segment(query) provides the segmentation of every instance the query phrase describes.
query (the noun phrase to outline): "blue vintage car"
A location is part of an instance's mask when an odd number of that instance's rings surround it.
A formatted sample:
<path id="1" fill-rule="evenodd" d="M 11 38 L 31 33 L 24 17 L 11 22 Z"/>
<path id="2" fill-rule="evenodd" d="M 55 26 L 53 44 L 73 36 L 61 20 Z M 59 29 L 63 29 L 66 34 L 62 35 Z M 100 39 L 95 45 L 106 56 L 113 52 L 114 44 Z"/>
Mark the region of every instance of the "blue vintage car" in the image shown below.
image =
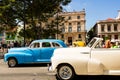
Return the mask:
<path id="1" fill-rule="evenodd" d="M 18 65 L 19 64 L 24 64 L 39 63 L 50 63 L 51 56 L 53 55 L 53 52 L 56 48 L 67 47 L 65 43 L 61 40 L 51 39 L 44 39 L 42 40 L 36 40 L 32 42 L 29 46 L 30 47 L 16 48 L 12 48 L 7 51 L 9 52 L 4 55 L 4 61 L 7 62 L 7 63 L 9 67 L 14 67 Z"/>

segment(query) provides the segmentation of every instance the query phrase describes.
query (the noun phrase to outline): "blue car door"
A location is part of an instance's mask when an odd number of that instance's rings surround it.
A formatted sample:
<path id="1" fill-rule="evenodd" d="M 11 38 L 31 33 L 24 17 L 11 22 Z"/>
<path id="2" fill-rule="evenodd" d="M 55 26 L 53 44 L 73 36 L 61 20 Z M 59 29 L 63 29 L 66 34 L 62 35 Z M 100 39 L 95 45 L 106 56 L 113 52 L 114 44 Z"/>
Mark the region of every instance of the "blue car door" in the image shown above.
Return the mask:
<path id="1" fill-rule="evenodd" d="M 53 54 L 53 52 L 55 48 L 51 46 L 50 42 L 43 42 L 42 45 L 43 49 L 42 47 L 40 57 L 41 61 L 46 62 L 50 62 L 50 59 Z"/>
<path id="2" fill-rule="evenodd" d="M 30 48 L 31 54 L 31 62 L 39 62 L 41 50 L 40 45 L 40 43 L 38 42 L 34 43 L 33 43 Z M 28 60 L 28 59 L 27 58 L 27 60 Z"/>
<path id="3" fill-rule="evenodd" d="M 32 49 L 33 53 L 32 55 L 33 57 L 33 62 L 38 62 L 38 61 L 40 58 L 40 48 L 34 48 Z"/>

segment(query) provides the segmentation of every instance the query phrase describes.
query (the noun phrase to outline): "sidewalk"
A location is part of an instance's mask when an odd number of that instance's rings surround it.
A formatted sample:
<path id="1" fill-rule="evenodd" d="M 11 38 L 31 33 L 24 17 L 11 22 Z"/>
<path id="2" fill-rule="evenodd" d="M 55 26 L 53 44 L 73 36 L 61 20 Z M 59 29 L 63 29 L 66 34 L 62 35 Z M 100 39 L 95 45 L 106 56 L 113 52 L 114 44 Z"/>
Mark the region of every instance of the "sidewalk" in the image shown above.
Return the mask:
<path id="1" fill-rule="evenodd" d="M 4 53 L 3 53 L 1 49 L 0 50 L 0 59 L 3 59 L 4 58 L 4 54 L 7 52 L 7 48 Z"/>
<path id="2" fill-rule="evenodd" d="M 0 49 L 0 59 L 3 59 L 4 57 L 5 52 L 4 54 Z"/>
<path id="3" fill-rule="evenodd" d="M 4 58 L 4 54 L 0 52 L 0 59 L 3 59 Z"/>

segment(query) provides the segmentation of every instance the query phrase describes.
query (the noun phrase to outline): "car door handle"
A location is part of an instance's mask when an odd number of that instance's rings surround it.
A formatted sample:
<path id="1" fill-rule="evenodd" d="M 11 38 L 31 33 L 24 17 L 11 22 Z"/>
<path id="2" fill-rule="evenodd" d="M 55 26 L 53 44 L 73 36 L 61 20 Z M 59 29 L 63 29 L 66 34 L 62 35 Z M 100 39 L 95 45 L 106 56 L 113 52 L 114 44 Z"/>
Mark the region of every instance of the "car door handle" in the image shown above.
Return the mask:
<path id="1" fill-rule="evenodd" d="M 80 52 L 83 54 L 89 54 L 89 52 Z"/>

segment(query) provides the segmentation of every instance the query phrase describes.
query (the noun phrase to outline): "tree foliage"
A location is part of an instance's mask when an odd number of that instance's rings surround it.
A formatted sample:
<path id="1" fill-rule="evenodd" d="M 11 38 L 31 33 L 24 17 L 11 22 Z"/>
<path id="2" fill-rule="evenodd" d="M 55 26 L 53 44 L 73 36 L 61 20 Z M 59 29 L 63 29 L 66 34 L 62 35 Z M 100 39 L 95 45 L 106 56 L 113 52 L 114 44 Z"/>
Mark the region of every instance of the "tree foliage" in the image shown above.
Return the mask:
<path id="1" fill-rule="evenodd" d="M 11 29 L 15 27 L 21 22 L 25 22 L 26 25 L 30 25 L 31 29 L 30 27 L 24 34 L 24 31 L 22 31 L 21 30 L 20 35 L 23 36 L 23 34 L 27 35 L 26 37 L 30 38 L 31 37 L 32 39 L 32 36 L 36 36 L 36 34 L 34 33 L 30 34 L 30 32 L 35 32 L 36 30 L 37 24 L 40 24 L 41 30 L 42 28 L 41 23 L 44 22 L 45 22 L 51 17 L 57 13 L 62 11 L 62 6 L 64 6 L 70 3 L 72 1 L 70 0 L 1 0 L 0 3 L 0 28 L 3 30 L 2 28 L 5 27 L 4 29 L 7 30 Z M 45 31 L 44 29 L 43 31 Z"/>
<path id="2" fill-rule="evenodd" d="M 44 35 L 43 38 L 55 38 L 55 34 L 60 34 L 61 32 L 60 25 L 61 27 L 64 21 L 64 17 L 60 16 L 57 14 L 54 18 L 54 20 L 49 21 L 45 22 L 46 26 L 45 24 L 43 31 L 44 29 L 43 34 Z M 58 26 L 59 26 L 59 27 L 58 28 Z"/>
<path id="3" fill-rule="evenodd" d="M 11 7 L 13 2 L 15 1 L 13 0 L 1 0 L 0 3 L 0 25 L 1 31 L 4 30 L 11 29 L 15 26 L 17 25 L 16 22 L 16 18 L 14 13 Z"/>

